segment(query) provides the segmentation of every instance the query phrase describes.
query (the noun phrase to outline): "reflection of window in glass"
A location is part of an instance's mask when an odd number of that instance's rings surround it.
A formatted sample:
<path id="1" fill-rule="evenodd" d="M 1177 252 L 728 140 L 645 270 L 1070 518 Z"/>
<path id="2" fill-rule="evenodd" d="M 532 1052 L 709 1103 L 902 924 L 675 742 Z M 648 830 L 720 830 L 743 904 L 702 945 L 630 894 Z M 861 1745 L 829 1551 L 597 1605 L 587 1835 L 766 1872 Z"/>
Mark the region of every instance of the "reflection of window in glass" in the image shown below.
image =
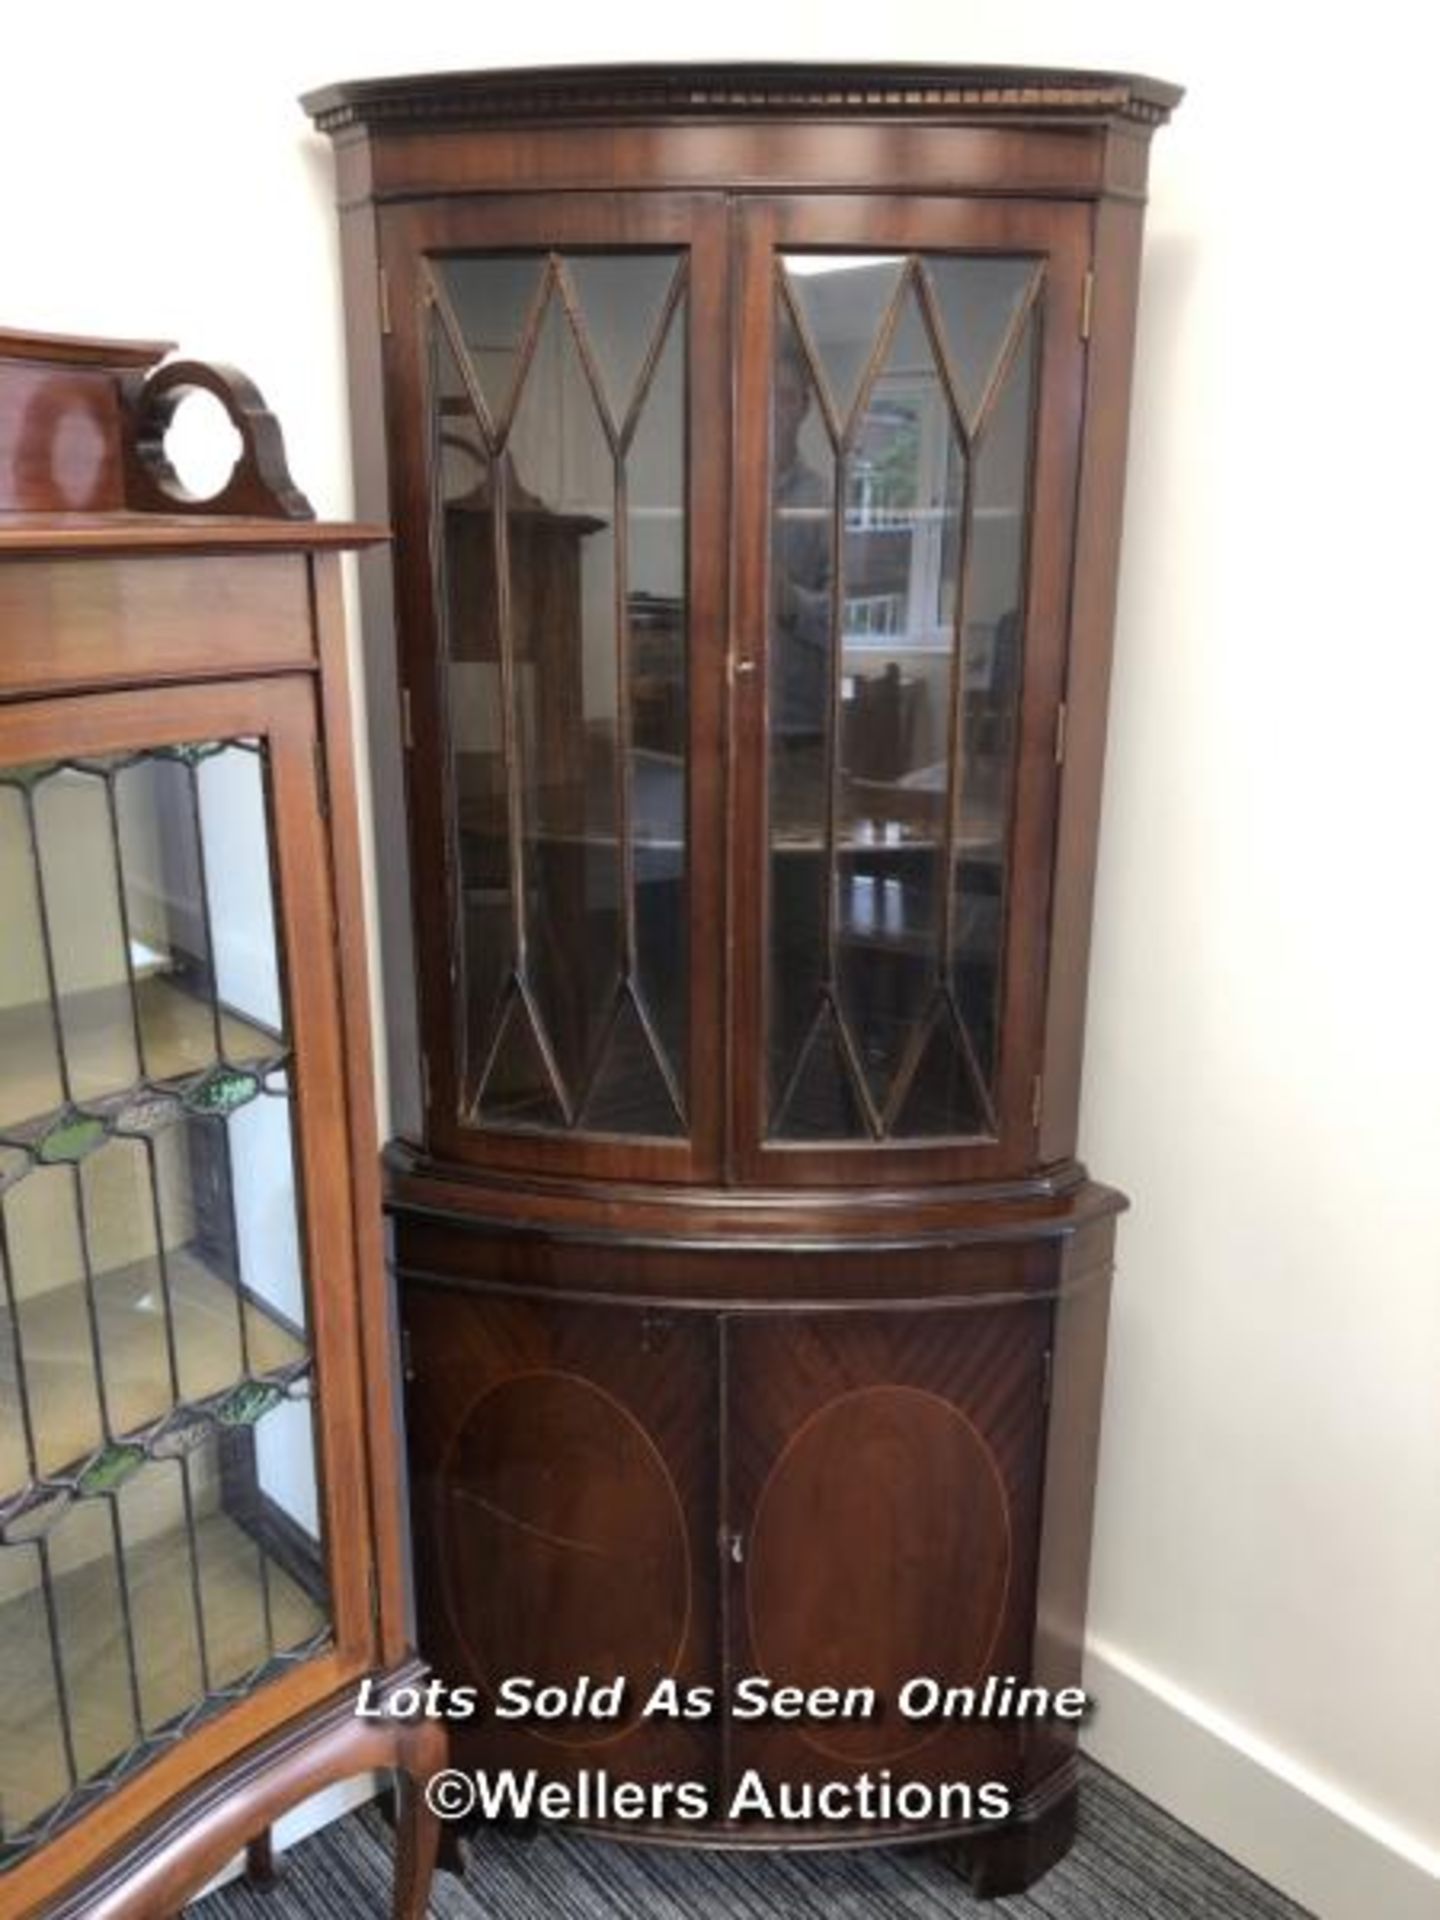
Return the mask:
<path id="1" fill-rule="evenodd" d="M 954 520 L 964 479 L 939 382 L 932 374 L 882 374 L 857 429 L 847 471 L 845 520 L 850 567 L 843 604 L 843 637 L 846 648 L 863 647 L 866 640 L 902 638 L 917 651 L 948 650 L 952 639 L 954 577 L 946 577 L 947 528 Z"/>

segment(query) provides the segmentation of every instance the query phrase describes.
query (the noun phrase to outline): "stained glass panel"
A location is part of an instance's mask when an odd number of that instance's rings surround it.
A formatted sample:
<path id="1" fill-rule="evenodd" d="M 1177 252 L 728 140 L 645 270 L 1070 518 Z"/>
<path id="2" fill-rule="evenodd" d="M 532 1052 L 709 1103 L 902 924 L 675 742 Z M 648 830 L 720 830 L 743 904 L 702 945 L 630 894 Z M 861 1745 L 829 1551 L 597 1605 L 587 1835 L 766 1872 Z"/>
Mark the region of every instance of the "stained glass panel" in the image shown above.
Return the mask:
<path id="1" fill-rule="evenodd" d="M 18 1858 L 199 1716 L 323 1644 L 330 1631 L 318 1502 L 291 1105 L 293 1073 L 276 935 L 265 744 L 249 740 L 200 742 L 0 771 L 0 1555 L 0 1863 Z M 279 1448 L 261 1438 L 279 1422 L 287 1433 Z"/>

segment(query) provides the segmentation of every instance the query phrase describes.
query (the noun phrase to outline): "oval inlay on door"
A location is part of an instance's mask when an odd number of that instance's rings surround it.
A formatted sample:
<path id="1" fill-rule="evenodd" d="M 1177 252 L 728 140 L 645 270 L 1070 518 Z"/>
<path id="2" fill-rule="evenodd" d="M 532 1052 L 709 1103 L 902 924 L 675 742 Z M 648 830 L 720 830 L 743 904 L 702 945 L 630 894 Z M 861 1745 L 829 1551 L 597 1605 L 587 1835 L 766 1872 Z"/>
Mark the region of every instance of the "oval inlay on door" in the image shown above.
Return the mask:
<path id="1" fill-rule="evenodd" d="M 626 1705 L 642 1703 L 651 1681 L 674 1670 L 685 1646 L 690 1610 L 690 1559 L 682 1511 L 671 1477 L 648 1434 L 616 1398 L 580 1376 L 548 1371 L 514 1376 L 481 1394 L 457 1429 L 439 1484 L 440 1565 L 445 1569 L 444 1605 L 474 1674 L 492 1689 L 509 1676 L 525 1676 L 545 1685 L 571 1684 L 582 1674 L 599 1683 L 624 1675 L 630 1683 Z M 611 1740 L 631 1723 L 625 1721 L 529 1723 L 531 1730 L 570 1746 Z"/>
<path id="2" fill-rule="evenodd" d="M 817 1411 L 796 1431 L 780 1455 L 757 1499 L 746 1586 L 751 1639 L 758 1666 L 776 1685 L 874 1687 L 882 1703 L 882 1717 L 800 1731 L 812 1748 L 852 1761 L 889 1761 L 926 1744 L 938 1730 L 901 1721 L 892 1706 L 898 1690 L 911 1676 L 932 1675 L 958 1687 L 984 1678 L 1004 1616 L 1012 1560 L 1007 1496 L 993 1453 L 974 1425 L 957 1406 L 923 1389 L 886 1385 L 845 1394 Z"/>

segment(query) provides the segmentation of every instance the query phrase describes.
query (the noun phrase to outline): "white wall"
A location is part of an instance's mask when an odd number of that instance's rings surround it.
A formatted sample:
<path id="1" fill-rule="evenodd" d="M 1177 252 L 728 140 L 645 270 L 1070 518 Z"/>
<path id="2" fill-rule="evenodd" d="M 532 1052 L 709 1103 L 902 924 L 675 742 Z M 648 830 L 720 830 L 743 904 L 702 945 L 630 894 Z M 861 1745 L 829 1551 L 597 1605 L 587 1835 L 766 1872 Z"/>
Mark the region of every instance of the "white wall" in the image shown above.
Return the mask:
<path id="1" fill-rule="evenodd" d="M 902 0 L 868 13 L 740 0 L 710 14 L 624 12 L 558 1 L 529 10 L 259 4 L 214 18 L 213 53 L 195 9 L 32 8 L 8 28 L 0 155 L 4 319 L 63 330 L 165 334 L 251 371 L 282 416 L 299 478 L 324 513 L 348 508 L 340 317 L 327 153 L 293 102 L 303 86 L 369 72 L 585 58 L 832 57 L 1017 60 L 1136 67 L 1187 83 L 1192 95 L 1155 145 L 1082 1139 L 1093 1168 L 1129 1189 L 1108 1396 L 1093 1603 L 1096 1751 L 1330 1917 L 1440 1911 L 1440 1814 L 1440 1269 L 1430 1215 L 1440 1151 L 1435 823 L 1440 644 L 1430 570 L 1436 537 L 1433 210 L 1420 194 L 1434 163 L 1411 75 L 1433 70 L 1419 18 L 1388 0 L 1329 30 L 1318 13 L 1159 7 L 1136 0 L 977 0 L 967 9 Z"/>

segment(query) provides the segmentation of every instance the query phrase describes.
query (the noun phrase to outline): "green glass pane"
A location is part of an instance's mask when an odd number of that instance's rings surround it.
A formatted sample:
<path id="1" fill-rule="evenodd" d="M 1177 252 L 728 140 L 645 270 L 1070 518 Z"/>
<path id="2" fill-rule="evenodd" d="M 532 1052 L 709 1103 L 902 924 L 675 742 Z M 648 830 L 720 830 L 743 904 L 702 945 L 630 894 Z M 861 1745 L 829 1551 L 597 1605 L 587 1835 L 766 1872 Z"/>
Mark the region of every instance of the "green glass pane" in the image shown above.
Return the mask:
<path id="1" fill-rule="evenodd" d="M 123 1484 L 145 1461 L 145 1454 L 140 1448 L 128 1445 L 111 1446 L 94 1459 L 81 1475 L 77 1483 L 80 1493 L 89 1496 L 106 1493 Z"/>
<path id="2" fill-rule="evenodd" d="M 227 1114 L 246 1104 L 260 1093 L 260 1082 L 254 1074 L 237 1070 L 221 1069 L 192 1089 L 186 1098 L 186 1103 L 192 1110 L 207 1114 Z"/>
<path id="3" fill-rule="evenodd" d="M 92 1116 L 72 1112 L 65 1115 L 40 1138 L 36 1150 L 38 1160 L 47 1164 L 78 1161 L 101 1145 L 107 1137 L 107 1129 L 104 1122 Z"/>
<path id="4" fill-rule="evenodd" d="M 283 1389 L 272 1383 L 245 1382 L 228 1395 L 215 1409 L 216 1417 L 225 1426 L 252 1426 L 285 1398 Z"/>

